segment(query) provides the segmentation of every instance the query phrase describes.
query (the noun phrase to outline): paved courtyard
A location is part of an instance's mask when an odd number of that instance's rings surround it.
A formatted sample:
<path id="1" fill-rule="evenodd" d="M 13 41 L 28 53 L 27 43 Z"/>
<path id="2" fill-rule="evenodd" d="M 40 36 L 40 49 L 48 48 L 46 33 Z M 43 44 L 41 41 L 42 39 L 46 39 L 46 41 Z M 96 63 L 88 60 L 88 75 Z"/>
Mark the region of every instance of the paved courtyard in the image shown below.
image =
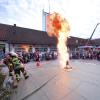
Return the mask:
<path id="1" fill-rule="evenodd" d="M 69 71 L 63 69 L 58 67 L 58 61 L 55 60 L 55 61 L 42 62 L 39 68 L 38 66 L 37 68 L 36 63 L 31 62 L 27 64 L 26 63 L 26 68 L 30 76 L 26 81 L 23 77 L 22 75 L 22 78 L 17 89 L 13 90 L 13 94 L 11 98 L 11 100 L 100 100 L 100 62 L 95 60 L 72 60 L 71 59 L 70 64 L 73 68 L 73 70 Z"/>

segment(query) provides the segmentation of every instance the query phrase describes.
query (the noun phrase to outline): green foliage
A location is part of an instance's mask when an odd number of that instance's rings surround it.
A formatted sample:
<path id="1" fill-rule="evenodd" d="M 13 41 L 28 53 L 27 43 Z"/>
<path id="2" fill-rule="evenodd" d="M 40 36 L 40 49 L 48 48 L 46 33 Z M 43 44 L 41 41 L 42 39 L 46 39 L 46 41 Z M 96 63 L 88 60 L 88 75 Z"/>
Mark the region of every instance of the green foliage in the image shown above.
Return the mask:
<path id="1" fill-rule="evenodd" d="M 0 71 L 0 100 L 10 100 L 10 97 L 11 91 L 8 90 L 3 88 L 3 83 L 5 78 L 5 74 L 4 76 Z"/>

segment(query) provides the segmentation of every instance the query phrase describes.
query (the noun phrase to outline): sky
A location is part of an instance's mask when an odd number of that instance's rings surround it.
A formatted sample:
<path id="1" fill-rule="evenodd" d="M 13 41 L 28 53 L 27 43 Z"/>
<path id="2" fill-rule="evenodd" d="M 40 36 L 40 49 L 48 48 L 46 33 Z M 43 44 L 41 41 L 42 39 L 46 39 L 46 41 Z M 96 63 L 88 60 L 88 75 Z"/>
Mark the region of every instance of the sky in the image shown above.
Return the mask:
<path id="1" fill-rule="evenodd" d="M 100 23 L 100 0 L 0 0 L 0 23 L 8 24 L 11 25 L 16 24 L 17 26 L 34 29 L 38 30 L 42 30 L 42 10 L 44 9 L 45 12 L 49 12 L 50 11 L 50 13 L 57 12 L 63 16 L 69 22 L 71 30 L 70 29 L 69 36 L 73 36 L 83 38 L 89 38 L 92 33 L 94 29 L 97 24 L 98 23 Z M 98 27 L 97 27 L 95 32 L 93 36 L 93 39 L 98 38 L 100 38 L 100 24 L 98 24 Z M 50 9 L 49 8 L 50 6 Z"/>

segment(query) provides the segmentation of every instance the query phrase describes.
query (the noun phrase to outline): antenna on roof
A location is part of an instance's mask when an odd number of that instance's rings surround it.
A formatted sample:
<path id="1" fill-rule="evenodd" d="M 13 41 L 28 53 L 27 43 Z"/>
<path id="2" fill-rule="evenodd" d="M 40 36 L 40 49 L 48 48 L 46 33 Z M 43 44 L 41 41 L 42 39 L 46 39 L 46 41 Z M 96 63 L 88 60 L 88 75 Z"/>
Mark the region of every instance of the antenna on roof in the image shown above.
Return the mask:
<path id="1" fill-rule="evenodd" d="M 14 24 L 12 28 L 13 28 L 13 34 L 16 34 L 16 24 Z"/>
<path id="2" fill-rule="evenodd" d="M 14 24 L 14 27 L 16 27 L 16 24 Z"/>

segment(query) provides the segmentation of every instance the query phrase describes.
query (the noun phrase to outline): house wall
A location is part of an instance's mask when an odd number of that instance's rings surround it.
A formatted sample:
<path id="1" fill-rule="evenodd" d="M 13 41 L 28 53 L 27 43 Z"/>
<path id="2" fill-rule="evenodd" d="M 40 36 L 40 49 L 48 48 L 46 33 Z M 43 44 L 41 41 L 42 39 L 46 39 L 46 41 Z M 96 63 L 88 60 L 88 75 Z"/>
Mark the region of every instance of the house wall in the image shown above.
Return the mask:
<path id="1" fill-rule="evenodd" d="M 4 45 L 5 53 L 8 53 L 9 51 L 9 44 L 5 42 L 1 41 L 0 40 L 0 44 Z"/>
<path id="2" fill-rule="evenodd" d="M 13 51 L 14 53 L 15 49 L 13 44 L 9 44 L 9 52 Z"/>
<path id="3" fill-rule="evenodd" d="M 57 49 L 57 48 L 53 46 L 49 47 L 48 45 L 36 45 L 22 44 L 11 44 L 4 42 L 0 41 L 0 44 L 4 45 L 5 48 L 5 52 L 3 53 L 7 53 L 12 51 L 15 52 L 24 52 L 22 51 L 31 52 L 35 52 L 36 50 L 43 51 L 43 52 L 48 51 L 48 52 L 51 51 L 56 51 Z"/>

